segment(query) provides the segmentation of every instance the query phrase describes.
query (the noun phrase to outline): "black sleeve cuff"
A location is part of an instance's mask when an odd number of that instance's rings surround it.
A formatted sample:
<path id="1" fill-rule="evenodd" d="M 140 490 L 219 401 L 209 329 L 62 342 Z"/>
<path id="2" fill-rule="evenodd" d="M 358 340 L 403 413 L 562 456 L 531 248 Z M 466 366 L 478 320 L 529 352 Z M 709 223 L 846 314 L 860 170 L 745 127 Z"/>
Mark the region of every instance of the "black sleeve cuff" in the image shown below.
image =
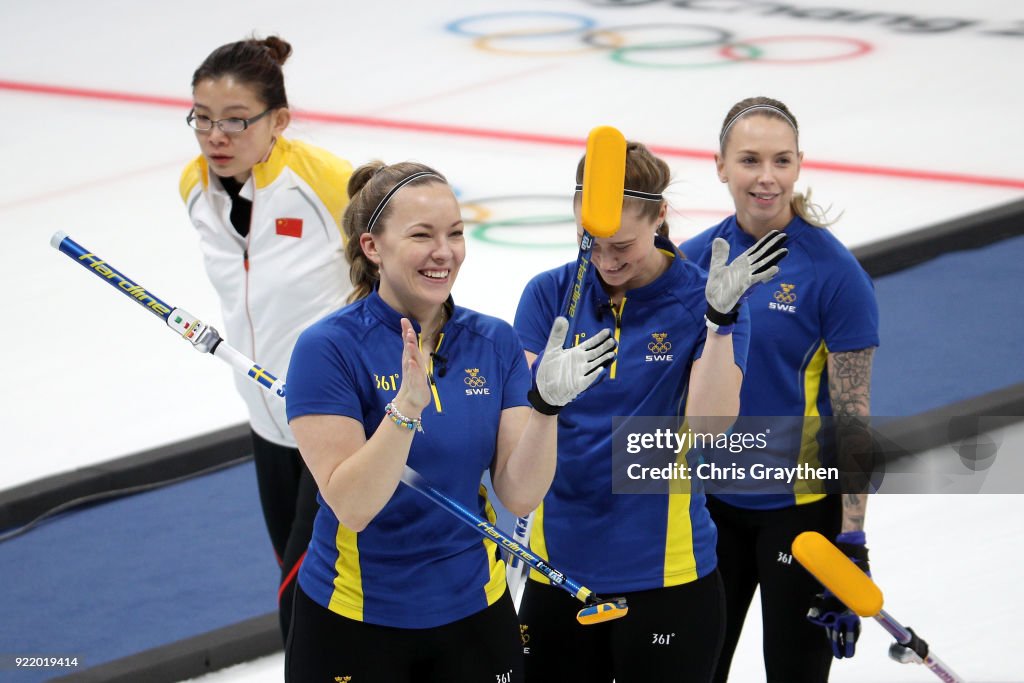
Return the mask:
<path id="1" fill-rule="evenodd" d="M 542 398 L 537 389 L 534 386 L 528 393 L 527 398 L 533 408 L 540 413 L 546 415 L 557 415 L 560 411 L 562 406 L 553 406 L 549 404 Z"/>
<path id="2" fill-rule="evenodd" d="M 721 313 L 715 309 L 709 304 L 706 310 L 705 317 L 711 322 L 718 326 L 723 327 L 729 326 L 735 324 L 738 318 L 738 307 L 727 313 Z"/>

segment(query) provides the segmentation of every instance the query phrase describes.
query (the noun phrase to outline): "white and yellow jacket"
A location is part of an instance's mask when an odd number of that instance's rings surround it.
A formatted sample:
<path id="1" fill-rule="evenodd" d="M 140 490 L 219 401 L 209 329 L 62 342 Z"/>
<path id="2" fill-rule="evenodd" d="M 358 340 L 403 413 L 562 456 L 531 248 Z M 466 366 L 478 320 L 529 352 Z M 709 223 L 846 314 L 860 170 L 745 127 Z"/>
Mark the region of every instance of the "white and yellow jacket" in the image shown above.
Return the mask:
<path id="1" fill-rule="evenodd" d="M 230 222 L 231 200 L 201 155 L 189 164 L 181 175 L 180 192 L 199 238 L 206 271 L 220 298 L 225 328 L 221 334 L 231 345 L 278 377 L 286 376 L 291 351 L 300 333 L 309 325 L 342 305 L 351 288 L 341 229 L 341 215 L 348 201 L 346 187 L 353 168 L 348 162 L 306 143 L 278 138 L 267 161 L 255 166 L 240 195 L 252 201 L 252 216 L 248 237 L 241 237 Z M 260 436 L 276 444 L 296 447 L 286 420 L 284 403 L 247 378 L 236 375 L 236 386 L 247 404 L 252 428 Z"/>

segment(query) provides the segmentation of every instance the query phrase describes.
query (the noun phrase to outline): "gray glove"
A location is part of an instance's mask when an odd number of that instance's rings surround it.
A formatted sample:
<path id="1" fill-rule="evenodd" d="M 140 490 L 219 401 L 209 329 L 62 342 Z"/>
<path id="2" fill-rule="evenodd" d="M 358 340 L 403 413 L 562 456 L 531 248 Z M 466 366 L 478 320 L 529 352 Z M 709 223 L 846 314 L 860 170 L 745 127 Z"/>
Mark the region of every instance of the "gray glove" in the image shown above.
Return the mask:
<path id="1" fill-rule="evenodd" d="M 729 254 L 729 243 L 720 237 L 713 240 L 709 272 L 705 292 L 708 305 L 705 317 L 709 328 L 720 334 L 730 334 L 737 318 L 739 307 L 757 285 L 771 280 L 779 271 L 777 264 L 789 252 L 783 246 L 787 238 L 786 233 L 772 230 L 727 265 Z"/>
<path id="2" fill-rule="evenodd" d="M 534 385 L 528 396 L 531 404 L 539 412 L 549 415 L 555 414 L 599 378 L 604 370 L 604 366 L 614 360 L 616 343 L 607 328 L 579 344 L 567 349 L 563 348 L 569 325 L 567 318 L 558 316 L 553 323 L 545 349 L 534 366 L 535 370 Z"/>

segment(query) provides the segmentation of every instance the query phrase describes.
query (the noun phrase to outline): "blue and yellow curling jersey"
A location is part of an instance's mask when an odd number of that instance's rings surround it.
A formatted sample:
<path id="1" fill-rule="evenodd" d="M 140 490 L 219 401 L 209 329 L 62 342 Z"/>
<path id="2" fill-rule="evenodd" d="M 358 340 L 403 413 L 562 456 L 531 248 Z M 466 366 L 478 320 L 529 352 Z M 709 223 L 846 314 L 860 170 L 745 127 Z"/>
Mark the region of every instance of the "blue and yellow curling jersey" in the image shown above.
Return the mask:
<path id="1" fill-rule="evenodd" d="M 321 497 L 310 546 L 298 576 L 301 587 L 316 602 L 345 617 L 374 624 L 404 628 L 427 628 L 450 623 L 482 610 L 502 596 L 506 588 L 504 564 L 495 545 L 419 493 L 401 484 L 390 501 L 365 529 L 358 533 L 343 527 Z M 421 414 L 424 432 L 415 434 L 407 464 L 468 509 L 494 521 L 494 514 L 480 481 L 495 456 L 501 410 L 525 404 L 531 381 L 521 344 L 508 323 L 455 306 L 430 362 L 435 401 Z M 384 417 L 385 405 L 394 397 L 401 382 L 400 316 L 375 293 L 326 317 L 302 332 L 293 354 L 287 378 L 287 418 L 313 414 L 343 415 L 362 422 L 368 439 Z"/>
<path id="2" fill-rule="evenodd" d="M 752 332 L 747 370 L 741 393 L 741 416 L 804 416 L 804 436 L 790 440 L 796 451 L 789 456 L 794 464 L 806 462 L 813 466 L 830 462 L 834 455 L 834 439 L 825 437 L 819 418 L 833 415 L 828 389 L 827 362 L 829 352 L 854 351 L 879 345 L 879 316 L 872 281 L 851 253 L 830 231 L 812 226 L 796 216 L 786 227 L 788 255 L 779 263 L 780 272 L 771 282 L 756 288 L 744 306 L 750 311 Z M 734 255 L 752 246 L 756 239 L 743 231 L 733 216 L 682 244 L 680 250 L 704 268 L 710 262 L 710 244 L 718 236 L 728 241 Z M 791 494 L 734 494 L 719 496 L 730 504 L 751 509 L 772 509 L 819 500 L 822 494 L 795 492 Z"/>
<path id="3" fill-rule="evenodd" d="M 716 533 L 701 492 L 665 494 L 612 494 L 612 416 L 683 416 L 691 363 L 701 356 L 706 335 L 704 318 L 706 273 L 680 255 L 668 240 L 657 237 L 656 246 L 673 259 L 670 266 L 654 283 L 626 292 L 618 308 L 612 308 L 594 267 L 588 271 L 586 290 L 577 308 L 577 340 L 611 327 L 618 342 L 617 358 L 603 378 L 559 412 L 558 461 L 555 479 L 535 517 L 530 541 L 531 549 L 567 575 L 599 593 L 615 593 L 678 585 L 698 579 L 716 568 Z M 552 320 L 560 314 L 576 270 L 574 262 L 536 276 L 524 290 L 514 324 L 527 350 L 538 354 L 544 349 Z M 745 366 L 749 324 L 743 314 L 733 333 L 735 361 L 741 369 Z M 531 579 L 547 581 L 541 574 L 531 570 Z"/>

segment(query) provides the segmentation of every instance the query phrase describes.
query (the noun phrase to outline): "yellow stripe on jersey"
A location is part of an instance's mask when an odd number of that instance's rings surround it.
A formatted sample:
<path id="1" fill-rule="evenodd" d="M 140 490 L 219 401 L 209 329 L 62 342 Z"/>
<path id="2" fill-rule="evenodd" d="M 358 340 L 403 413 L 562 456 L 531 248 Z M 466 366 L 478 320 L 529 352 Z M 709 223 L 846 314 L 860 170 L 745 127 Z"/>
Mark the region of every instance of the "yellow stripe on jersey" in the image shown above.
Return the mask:
<path id="1" fill-rule="evenodd" d="M 542 502 L 535 512 L 530 535 L 529 543 L 531 551 L 546 562 L 549 560 L 544 533 L 544 506 Z M 550 584 L 550 580 L 542 573 L 530 567 L 530 578 L 540 581 L 541 583 Z"/>
<path id="2" fill-rule="evenodd" d="M 345 617 L 359 621 L 363 621 L 363 595 L 358 546 L 358 534 L 339 523 L 335 539 L 338 556 L 335 565 L 334 590 L 330 598 L 329 609 Z"/>
<path id="3" fill-rule="evenodd" d="M 482 542 L 488 558 L 490 578 L 484 588 L 488 607 L 493 604 L 504 595 L 507 584 L 505 564 L 497 550 L 497 545 L 485 537 Z M 485 507 L 487 519 L 494 526 L 497 520 L 495 511 L 487 498 L 486 488 L 481 484 L 479 493 L 485 498 Z"/>
<path id="4" fill-rule="evenodd" d="M 434 379 L 434 356 L 439 349 L 444 339 L 444 333 L 440 332 L 434 351 L 429 356 L 427 372 L 428 374 L 428 382 L 434 401 L 436 410 L 439 414 L 443 414 L 442 406 L 439 394 Z M 418 347 L 421 353 L 423 352 L 422 341 L 422 336 L 419 336 L 417 340 Z"/>
<path id="5" fill-rule="evenodd" d="M 609 375 L 609 379 L 615 379 L 616 377 L 619 344 L 620 340 L 621 324 L 620 326 L 622 312 L 626 303 L 626 299 L 624 295 L 617 309 L 613 307 L 613 311 L 615 319 L 614 337 L 616 344 L 616 355 L 610 367 Z"/>
<path id="6" fill-rule="evenodd" d="M 804 390 L 805 404 L 800 453 L 798 465 L 806 463 L 811 467 L 821 467 L 820 446 L 817 438 L 822 425 L 822 421 L 817 405 L 822 379 L 827 367 L 828 349 L 822 340 L 804 371 Z M 811 503 L 824 498 L 822 481 L 798 480 L 794 485 L 795 501 L 797 505 Z"/>
<path id="7" fill-rule="evenodd" d="M 204 175 L 202 165 L 202 157 L 198 157 L 186 166 L 181 175 L 179 183 L 179 191 L 183 202 L 187 204 L 192 191 L 200 181 Z"/>
<path id="8" fill-rule="evenodd" d="M 692 500 L 690 479 L 671 479 L 669 485 L 669 491 L 667 511 L 667 525 L 665 541 L 663 586 L 667 587 L 687 583 L 697 579 L 696 559 L 693 550 L 693 536 L 690 508 Z M 687 466 L 686 457 L 689 449 L 688 445 L 678 453 L 675 463 Z M 688 424 L 686 420 L 677 432 L 682 435 L 690 430 Z"/>
<path id="9" fill-rule="evenodd" d="M 281 172 L 285 164 L 309 185 L 327 209 L 340 232 L 342 215 L 348 203 L 347 184 L 353 170 L 351 164 L 327 151 L 300 141 L 279 138 L 268 160 L 254 169 L 256 187 L 260 188 L 270 184 Z"/>

